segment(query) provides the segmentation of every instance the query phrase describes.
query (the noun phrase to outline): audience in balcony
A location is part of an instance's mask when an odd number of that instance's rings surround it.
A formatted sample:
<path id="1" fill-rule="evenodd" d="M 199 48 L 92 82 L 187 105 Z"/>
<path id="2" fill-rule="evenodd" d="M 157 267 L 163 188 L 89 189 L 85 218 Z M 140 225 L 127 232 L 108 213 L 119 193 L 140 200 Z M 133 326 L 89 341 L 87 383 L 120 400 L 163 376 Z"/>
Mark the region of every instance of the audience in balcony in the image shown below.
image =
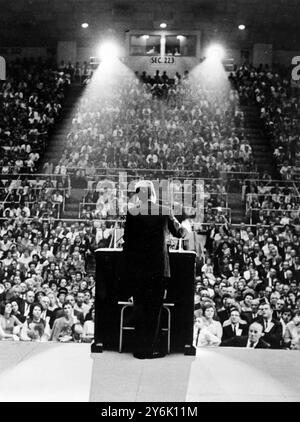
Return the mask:
<path id="1" fill-rule="evenodd" d="M 40 59 L 18 59 L 7 64 L 7 79 L 0 82 L 0 166 L 2 174 L 9 173 L 34 173 L 37 169 L 46 147 L 50 133 L 59 117 L 67 88 L 70 82 L 69 77 L 63 72 L 59 72 L 56 66 Z"/>
<path id="2" fill-rule="evenodd" d="M 177 84 L 162 80 L 158 73 L 159 80 L 153 85 L 144 74 L 135 79 L 131 78 L 123 80 L 121 84 L 110 85 L 110 95 L 96 96 L 87 96 L 81 100 L 74 115 L 71 129 L 67 137 L 67 146 L 58 163 L 51 163 L 59 172 L 81 167 L 89 174 L 91 168 L 107 168 L 120 167 L 129 169 L 144 168 L 155 170 L 197 171 L 202 177 L 218 177 L 220 172 L 253 170 L 254 166 L 251 147 L 245 135 L 243 124 L 243 114 L 237 107 L 238 100 L 234 91 L 229 88 L 217 91 L 188 77 L 184 78 Z M 166 86 L 166 94 L 158 97 L 156 88 L 161 85 Z"/>
<path id="3" fill-rule="evenodd" d="M 257 104 L 260 109 L 260 118 L 273 149 L 273 156 L 280 174 L 284 180 L 293 180 L 295 173 L 295 165 L 299 167 L 300 151 L 300 145 L 299 130 L 300 126 L 299 113 L 299 94 L 293 90 L 291 84 L 291 76 L 285 71 L 278 71 L 269 69 L 256 68 L 250 65 L 244 65 L 239 67 L 235 73 L 231 74 L 230 78 L 237 90 L 239 94 L 242 104 Z"/>

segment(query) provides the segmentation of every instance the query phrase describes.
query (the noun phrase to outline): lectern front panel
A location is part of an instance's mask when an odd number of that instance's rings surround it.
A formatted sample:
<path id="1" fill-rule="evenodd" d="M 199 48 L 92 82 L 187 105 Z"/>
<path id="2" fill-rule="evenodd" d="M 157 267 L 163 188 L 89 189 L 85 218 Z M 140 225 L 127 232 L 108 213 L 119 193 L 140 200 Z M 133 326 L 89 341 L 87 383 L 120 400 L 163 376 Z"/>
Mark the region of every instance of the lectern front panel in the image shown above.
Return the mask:
<path id="1" fill-rule="evenodd" d="M 96 286 L 95 309 L 95 343 L 102 343 L 105 350 L 118 350 L 120 315 L 120 307 L 117 301 L 127 301 L 133 294 L 131 282 L 122 271 L 123 266 L 122 261 L 124 257 L 121 249 L 98 249 L 96 252 Z M 194 289 L 194 275 L 195 253 L 188 251 L 172 251 L 169 255 L 170 259 L 171 277 L 168 281 L 167 286 L 167 298 L 164 302 L 175 303 L 171 310 L 171 351 L 183 351 L 188 347 L 192 345 L 193 329 Z M 128 340 L 127 349 L 130 348 L 130 332 L 124 336 L 125 351 L 126 349 L 126 337 Z"/>

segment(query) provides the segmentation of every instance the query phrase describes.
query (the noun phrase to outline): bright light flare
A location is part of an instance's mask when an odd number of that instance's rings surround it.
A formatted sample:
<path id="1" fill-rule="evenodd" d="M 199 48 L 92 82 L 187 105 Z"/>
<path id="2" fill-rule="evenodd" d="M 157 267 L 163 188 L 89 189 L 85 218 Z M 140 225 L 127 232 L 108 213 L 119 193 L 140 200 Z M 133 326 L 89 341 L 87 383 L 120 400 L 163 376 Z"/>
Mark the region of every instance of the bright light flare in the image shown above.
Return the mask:
<path id="1" fill-rule="evenodd" d="M 116 43 L 109 41 L 105 42 L 99 47 L 99 57 L 103 60 L 113 60 L 117 58 L 119 54 L 119 49 Z"/>
<path id="2" fill-rule="evenodd" d="M 206 57 L 209 59 L 217 60 L 221 61 L 224 58 L 225 54 L 224 48 L 221 45 L 215 44 L 213 45 L 212 45 L 207 48 Z"/>

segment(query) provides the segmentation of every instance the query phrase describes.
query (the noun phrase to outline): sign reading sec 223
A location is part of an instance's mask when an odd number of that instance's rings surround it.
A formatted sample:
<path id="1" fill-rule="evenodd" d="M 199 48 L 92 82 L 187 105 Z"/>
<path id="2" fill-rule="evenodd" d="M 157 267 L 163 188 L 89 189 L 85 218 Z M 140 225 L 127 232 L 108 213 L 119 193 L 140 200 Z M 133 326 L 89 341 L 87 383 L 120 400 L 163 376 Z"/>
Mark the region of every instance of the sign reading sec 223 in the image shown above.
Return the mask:
<path id="1" fill-rule="evenodd" d="M 175 58 L 171 56 L 172 57 L 167 56 L 163 57 L 164 56 L 154 56 L 152 57 L 151 58 L 151 63 L 154 64 L 175 64 Z"/>

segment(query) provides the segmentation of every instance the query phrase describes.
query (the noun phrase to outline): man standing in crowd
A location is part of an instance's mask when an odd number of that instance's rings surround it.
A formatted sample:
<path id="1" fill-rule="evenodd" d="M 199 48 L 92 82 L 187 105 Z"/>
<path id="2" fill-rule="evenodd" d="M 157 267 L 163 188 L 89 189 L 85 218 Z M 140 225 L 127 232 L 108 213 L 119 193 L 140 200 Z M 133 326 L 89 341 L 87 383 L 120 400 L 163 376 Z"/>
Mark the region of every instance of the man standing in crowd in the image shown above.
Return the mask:
<path id="1" fill-rule="evenodd" d="M 281 323 L 277 320 L 273 318 L 272 311 L 271 307 L 269 303 L 266 302 L 262 304 L 261 303 L 260 307 L 262 315 L 255 320 L 260 323 L 263 327 L 263 338 L 265 342 L 269 344 L 272 349 L 277 349 L 281 347 L 282 337 L 282 327 Z"/>

